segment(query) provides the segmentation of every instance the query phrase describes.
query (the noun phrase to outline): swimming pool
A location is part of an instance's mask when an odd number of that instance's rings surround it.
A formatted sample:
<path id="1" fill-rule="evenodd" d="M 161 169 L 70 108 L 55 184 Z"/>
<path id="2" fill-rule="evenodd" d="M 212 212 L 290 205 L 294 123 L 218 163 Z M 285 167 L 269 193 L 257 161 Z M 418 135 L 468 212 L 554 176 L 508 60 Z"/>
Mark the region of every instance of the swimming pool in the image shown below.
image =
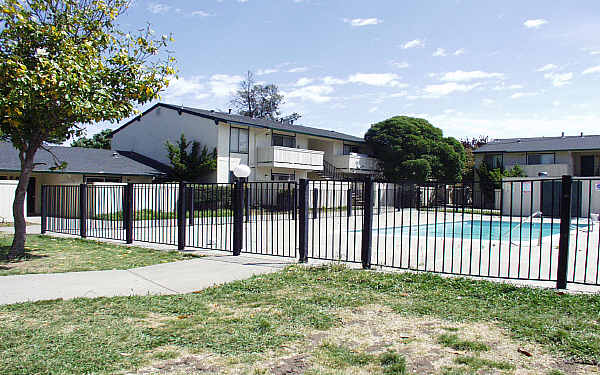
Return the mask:
<path id="1" fill-rule="evenodd" d="M 521 223 L 517 222 L 483 221 L 468 221 L 446 222 L 439 222 L 437 224 L 427 224 L 397 227 L 391 227 L 375 229 L 373 231 L 382 235 L 406 236 L 410 235 L 458 238 L 480 240 L 478 239 L 490 240 L 517 240 L 521 239 L 522 241 L 537 240 L 542 236 L 542 238 L 552 235 L 556 235 L 560 233 L 560 222 L 550 223 L 527 222 Z"/>

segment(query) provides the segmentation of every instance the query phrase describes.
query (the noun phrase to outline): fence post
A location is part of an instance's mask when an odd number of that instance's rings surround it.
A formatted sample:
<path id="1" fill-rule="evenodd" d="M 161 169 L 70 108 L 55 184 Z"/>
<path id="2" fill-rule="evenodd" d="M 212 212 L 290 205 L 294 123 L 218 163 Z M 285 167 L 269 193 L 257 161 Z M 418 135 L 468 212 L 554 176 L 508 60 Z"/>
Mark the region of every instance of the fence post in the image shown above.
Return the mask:
<path id="1" fill-rule="evenodd" d="M 123 214 L 125 229 L 126 239 L 126 243 L 130 244 L 133 243 L 133 229 L 134 215 L 133 192 L 133 183 L 128 183 L 125 187 L 125 191 L 123 203 Z"/>
<path id="2" fill-rule="evenodd" d="M 88 214 L 87 209 L 87 184 L 79 184 L 79 199 L 80 221 L 80 237 L 85 238 L 87 237 L 87 218 Z"/>
<path id="3" fill-rule="evenodd" d="M 186 184 L 180 181 L 178 191 L 178 208 L 177 206 L 178 213 L 177 217 L 178 235 L 178 250 L 184 250 L 186 245 Z"/>
<path id="4" fill-rule="evenodd" d="M 353 192 L 352 188 L 349 188 L 347 191 L 347 217 L 351 217 L 353 213 L 352 200 L 353 200 L 352 197 Z"/>
<path id="5" fill-rule="evenodd" d="M 314 188 L 313 191 L 313 209 L 312 218 L 314 219 L 319 217 L 320 215 L 319 208 L 318 210 L 319 191 L 317 188 Z"/>
<path id="6" fill-rule="evenodd" d="M 192 186 L 187 189 L 188 194 L 187 198 L 188 198 L 187 204 L 188 218 L 189 225 L 193 226 L 195 217 L 194 216 L 194 187 Z"/>
<path id="7" fill-rule="evenodd" d="M 41 234 L 45 234 L 46 233 L 47 221 L 47 197 L 46 186 L 42 185 L 41 190 Z"/>
<path id="8" fill-rule="evenodd" d="M 307 179 L 300 179 L 299 182 L 299 229 L 299 243 L 300 263 L 308 263 L 308 242 L 309 222 L 308 224 L 309 216 L 309 184 Z"/>
<path id="9" fill-rule="evenodd" d="M 248 184 L 247 183 L 244 189 L 244 204 L 245 218 L 246 222 L 250 222 L 251 213 L 250 208 L 250 185 Z"/>
<path id="10" fill-rule="evenodd" d="M 363 218 L 362 241 L 361 256 L 363 269 L 369 269 L 371 266 L 372 242 L 373 209 L 374 197 L 374 181 L 371 179 L 367 179 L 364 184 L 364 213 Z"/>
<path id="11" fill-rule="evenodd" d="M 233 230 L 233 256 L 239 256 L 241 253 L 243 242 L 243 210 L 244 206 L 243 199 L 243 189 L 244 185 L 243 182 L 238 180 L 234 183 L 233 206 L 233 217 L 234 221 Z"/>
<path id="12" fill-rule="evenodd" d="M 560 233 L 559 248 L 557 270 L 557 289 L 566 289 L 567 285 L 568 262 L 569 254 L 569 242 L 571 218 L 571 207 L 572 177 L 568 175 L 564 175 L 562 178 L 562 189 L 560 207 L 560 216 L 561 220 L 560 225 Z"/>

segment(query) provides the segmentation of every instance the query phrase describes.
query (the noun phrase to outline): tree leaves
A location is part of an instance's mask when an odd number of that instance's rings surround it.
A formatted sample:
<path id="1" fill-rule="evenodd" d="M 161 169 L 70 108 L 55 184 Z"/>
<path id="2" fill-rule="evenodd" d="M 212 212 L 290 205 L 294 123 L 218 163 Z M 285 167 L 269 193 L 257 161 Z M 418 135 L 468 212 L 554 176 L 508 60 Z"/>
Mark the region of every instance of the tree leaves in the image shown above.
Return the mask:
<path id="1" fill-rule="evenodd" d="M 466 158 L 464 149 L 460 142 L 450 137 L 444 138 L 441 130 L 430 124 L 427 120 L 402 116 L 397 116 L 373 125 L 365 136 L 366 141 L 370 144 L 375 156 L 383 161 L 385 177 L 395 181 L 402 180 L 408 180 L 420 182 L 431 179 L 446 181 L 460 181 L 462 172 Z"/>
<path id="2" fill-rule="evenodd" d="M 200 143 L 196 141 L 188 142 L 184 134 L 181 134 L 179 141 L 175 145 L 166 140 L 165 145 L 171 165 L 171 170 L 170 177 L 180 181 L 186 181 L 193 182 L 211 172 L 216 171 L 217 167 L 217 156 L 216 147 L 211 153 L 206 146 L 202 147 Z"/>

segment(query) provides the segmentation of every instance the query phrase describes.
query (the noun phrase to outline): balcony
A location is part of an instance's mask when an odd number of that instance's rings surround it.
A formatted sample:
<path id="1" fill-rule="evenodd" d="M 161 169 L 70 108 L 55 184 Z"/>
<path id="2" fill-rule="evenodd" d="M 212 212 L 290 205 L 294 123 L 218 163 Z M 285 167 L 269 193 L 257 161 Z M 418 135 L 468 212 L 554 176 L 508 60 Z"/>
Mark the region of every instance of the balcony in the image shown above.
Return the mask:
<path id="1" fill-rule="evenodd" d="M 339 172 L 350 173 L 371 173 L 376 172 L 380 170 L 379 164 L 379 160 L 377 159 L 354 153 L 347 155 L 343 155 L 335 156 L 331 157 L 329 161 Z"/>
<path id="2" fill-rule="evenodd" d="M 257 157 L 257 166 L 280 168 L 286 168 L 300 170 L 323 170 L 323 160 L 324 152 L 320 151 L 283 147 L 281 146 L 271 146 L 267 147 L 258 148 Z"/>
<path id="3" fill-rule="evenodd" d="M 538 164 L 534 165 L 521 165 L 527 177 L 538 177 L 538 174 L 542 172 L 546 172 L 548 177 L 559 177 L 565 175 L 572 174 L 570 168 L 569 164 Z"/>

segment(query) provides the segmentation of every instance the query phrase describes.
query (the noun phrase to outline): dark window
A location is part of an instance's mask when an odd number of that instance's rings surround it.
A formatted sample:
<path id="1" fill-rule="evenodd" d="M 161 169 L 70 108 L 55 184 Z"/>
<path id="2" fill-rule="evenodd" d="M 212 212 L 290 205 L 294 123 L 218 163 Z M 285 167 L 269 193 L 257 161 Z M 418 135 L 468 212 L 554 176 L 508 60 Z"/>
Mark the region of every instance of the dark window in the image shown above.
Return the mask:
<path id="1" fill-rule="evenodd" d="M 123 178 L 119 177 L 87 177 L 87 175 L 84 179 L 85 184 L 94 183 L 100 183 L 104 182 L 113 183 L 121 183 Z"/>
<path id="2" fill-rule="evenodd" d="M 352 153 L 359 153 L 359 146 L 355 145 L 344 144 L 343 147 L 343 153 L 344 155 L 348 155 Z"/>
<path id="3" fill-rule="evenodd" d="M 0 176 L 0 180 L 8 180 L 8 176 Z"/>
<path id="4" fill-rule="evenodd" d="M 530 165 L 553 164 L 554 164 L 554 154 L 552 153 L 531 153 L 527 154 L 527 164 Z"/>
<path id="5" fill-rule="evenodd" d="M 248 153 L 249 147 L 249 133 L 248 129 L 236 128 L 231 127 L 230 144 L 230 152 L 239 153 Z"/>
<path id="6" fill-rule="evenodd" d="M 296 138 L 293 136 L 283 135 L 277 134 L 273 134 L 272 137 L 272 146 L 279 146 L 291 148 L 295 148 L 296 146 Z"/>
<path id="7" fill-rule="evenodd" d="M 485 162 L 490 169 L 495 169 L 502 168 L 503 166 L 503 155 L 501 154 L 487 154 L 485 157 Z"/>
<path id="8" fill-rule="evenodd" d="M 272 173 L 271 177 L 272 181 L 293 181 L 295 180 L 295 176 L 296 175 L 292 174 Z"/>

